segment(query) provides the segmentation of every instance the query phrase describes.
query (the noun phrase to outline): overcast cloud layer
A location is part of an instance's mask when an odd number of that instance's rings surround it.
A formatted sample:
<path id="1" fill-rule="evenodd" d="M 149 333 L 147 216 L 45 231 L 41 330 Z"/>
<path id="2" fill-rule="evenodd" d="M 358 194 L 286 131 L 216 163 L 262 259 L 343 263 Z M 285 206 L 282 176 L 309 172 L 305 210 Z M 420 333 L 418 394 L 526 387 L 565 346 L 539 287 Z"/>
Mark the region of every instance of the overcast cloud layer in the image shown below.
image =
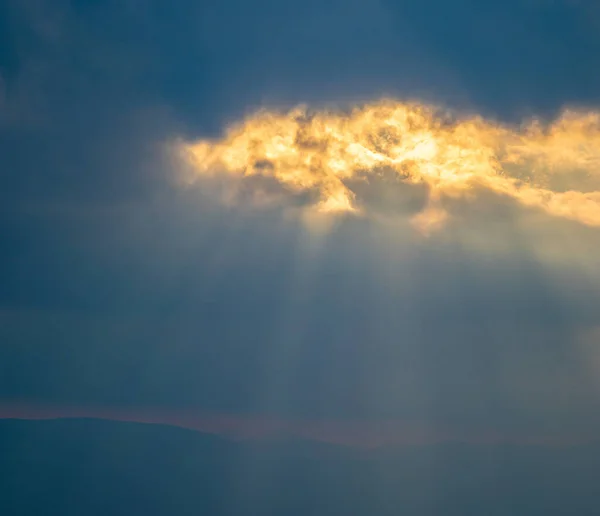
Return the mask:
<path id="1" fill-rule="evenodd" d="M 182 187 L 182 172 L 189 172 L 172 142 L 227 142 L 227 130 L 261 108 L 284 113 L 302 102 L 318 112 L 375 103 L 382 98 L 439 106 L 522 135 L 517 124 L 537 116 L 546 129 L 567 109 L 589 118 L 600 110 L 599 14 L 594 2 L 503 1 L 487 4 L 471 1 L 231 2 L 213 2 L 180 2 L 168 9 L 158 2 L 9 2 L 0 7 L 0 394 L 6 401 L 164 407 L 318 420 L 391 419 L 523 431 L 592 432 L 599 428 L 600 307 L 600 229 L 586 217 L 567 217 L 504 191 L 482 188 L 476 197 L 449 196 L 442 230 L 419 232 L 411 222 L 427 204 L 427 184 L 401 185 L 384 170 L 368 181 L 351 184 L 354 199 L 376 217 L 337 213 L 333 219 L 307 218 L 305 207 L 319 204 L 318 190 L 286 192 L 285 202 L 256 203 L 257 190 L 280 200 L 281 184 L 234 179 L 236 198 L 231 202 L 231 179 L 215 173 Z M 556 181 L 534 187 L 590 195 L 598 189 L 597 120 L 591 123 L 589 146 L 585 167 L 572 166 Z M 531 181 L 526 159 L 518 177 Z"/>

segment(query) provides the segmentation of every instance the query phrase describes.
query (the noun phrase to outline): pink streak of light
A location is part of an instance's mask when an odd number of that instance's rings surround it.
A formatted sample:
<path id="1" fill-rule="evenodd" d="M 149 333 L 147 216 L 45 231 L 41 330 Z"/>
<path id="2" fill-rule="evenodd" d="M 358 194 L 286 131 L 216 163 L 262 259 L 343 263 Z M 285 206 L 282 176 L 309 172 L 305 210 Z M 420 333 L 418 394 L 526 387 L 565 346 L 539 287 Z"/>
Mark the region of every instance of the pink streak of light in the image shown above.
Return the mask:
<path id="1" fill-rule="evenodd" d="M 370 449 L 384 446 L 403 445 L 423 445 L 454 441 L 475 444 L 490 444 L 509 443 L 525 445 L 569 445 L 594 440 L 561 436 L 543 435 L 504 434 L 492 431 L 475 433 L 392 420 L 380 421 L 312 420 L 297 420 L 255 415 L 204 413 L 189 411 L 178 412 L 161 409 L 157 410 L 120 408 L 51 406 L 24 404 L 0 404 L 0 419 L 13 419 L 36 420 L 86 418 L 117 421 L 166 425 L 188 429 L 208 434 L 213 434 L 237 440 L 262 440 L 282 438 L 294 438 L 336 444 L 355 448 Z"/>

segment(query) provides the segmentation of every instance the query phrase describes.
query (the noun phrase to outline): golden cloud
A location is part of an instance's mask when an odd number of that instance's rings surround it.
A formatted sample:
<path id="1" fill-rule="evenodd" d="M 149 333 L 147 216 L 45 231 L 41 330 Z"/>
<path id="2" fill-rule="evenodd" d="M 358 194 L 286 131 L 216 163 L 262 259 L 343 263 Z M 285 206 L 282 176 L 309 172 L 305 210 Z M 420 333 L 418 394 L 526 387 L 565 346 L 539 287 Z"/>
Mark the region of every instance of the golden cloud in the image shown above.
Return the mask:
<path id="1" fill-rule="evenodd" d="M 600 112 L 566 110 L 555 120 L 546 123 L 536 119 L 517 125 L 500 124 L 479 116 L 462 117 L 431 105 L 383 100 L 345 110 L 311 110 L 306 107 L 299 107 L 286 112 L 261 110 L 229 128 L 220 140 L 204 140 L 182 143 L 183 151 L 193 170 L 193 178 L 222 174 L 244 178 L 258 176 L 271 179 L 288 192 L 314 194 L 316 209 L 325 212 L 361 212 L 365 209 L 357 201 L 353 184 L 392 171 L 402 183 L 426 185 L 428 200 L 422 210 L 412 220 L 423 232 L 439 227 L 447 217 L 442 199 L 470 197 L 482 188 L 513 198 L 523 206 L 540 209 L 551 215 L 573 220 L 587 225 L 600 226 Z"/>

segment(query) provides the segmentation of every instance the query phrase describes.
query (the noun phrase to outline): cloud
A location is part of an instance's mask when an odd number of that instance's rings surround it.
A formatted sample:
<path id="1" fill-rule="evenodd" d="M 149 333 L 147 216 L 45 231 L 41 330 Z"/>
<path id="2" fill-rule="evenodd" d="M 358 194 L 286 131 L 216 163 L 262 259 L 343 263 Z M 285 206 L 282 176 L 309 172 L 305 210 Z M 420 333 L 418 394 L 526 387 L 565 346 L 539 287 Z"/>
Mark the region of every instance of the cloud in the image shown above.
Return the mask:
<path id="1" fill-rule="evenodd" d="M 372 207 L 359 204 L 352 182 L 369 181 L 387 171 L 394 172 L 398 181 L 408 185 L 425 185 L 428 191 L 422 207 L 413 217 L 413 223 L 424 232 L 441 227 L 447 217 L 446 199 L 470 199 L 482 189 L 513 199 L 523 207 L 539 209 L 553 216 L 573 220 L 586 225 L 600 226 L 600 112 L 566 110 L 555 121 L 530 120 L 517 127 L 499 124 L 479 116 L 463 117 L 430 105 L 385 100 L 344 110 L 312 110 L 302 107 L 285 112 L 263 110 L 230 127 L 221 140 L 186 142 L 181 147 L 193 167 L 191 182 L 197 177 L 220 174 L 253 179 L 257 177 L 274 180 L 289 194 L 313 193 L 315 207 L 322 212 L 369 212 Z"/>

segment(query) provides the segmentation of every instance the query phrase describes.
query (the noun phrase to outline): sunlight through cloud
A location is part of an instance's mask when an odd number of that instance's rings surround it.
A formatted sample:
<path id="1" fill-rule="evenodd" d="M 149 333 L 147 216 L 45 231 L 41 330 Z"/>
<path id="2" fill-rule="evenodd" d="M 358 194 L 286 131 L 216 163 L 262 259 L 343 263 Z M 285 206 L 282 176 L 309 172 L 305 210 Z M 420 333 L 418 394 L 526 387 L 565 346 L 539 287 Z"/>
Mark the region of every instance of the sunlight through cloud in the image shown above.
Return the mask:
<path id="1" fill-rule="evenodd" d="M 193 170 L 189 182 L 208 176 L 237 179 L 262 178 L 272 181 L 287 195 L 306 195 L 310 206 L 321 212 L 368 214 L 371 207 L 357 199 L 356 183 L 367 182 L 392 170 L 400 183 L 426 186 L 426 198 L 421 210 L 413 215 L 412 222 L 425 234 L 442 227 L 449 215 L 443 200 L 471 198 L 483 189 L 511 198 L 525 207 L 543 210 L 550 215 L 600 227 L 600 112 L 566 110 L 552 122 L 529 120 L 518 126 L 503 125 L 479 116 L 462 117 L 435 106 L 389 100 L 384 100 L 344 110 L 313 110 L 301 106 L 286 112 L 261 110 L 227 129 L 222 139 L 183 142 L 180 149 Z"/>

